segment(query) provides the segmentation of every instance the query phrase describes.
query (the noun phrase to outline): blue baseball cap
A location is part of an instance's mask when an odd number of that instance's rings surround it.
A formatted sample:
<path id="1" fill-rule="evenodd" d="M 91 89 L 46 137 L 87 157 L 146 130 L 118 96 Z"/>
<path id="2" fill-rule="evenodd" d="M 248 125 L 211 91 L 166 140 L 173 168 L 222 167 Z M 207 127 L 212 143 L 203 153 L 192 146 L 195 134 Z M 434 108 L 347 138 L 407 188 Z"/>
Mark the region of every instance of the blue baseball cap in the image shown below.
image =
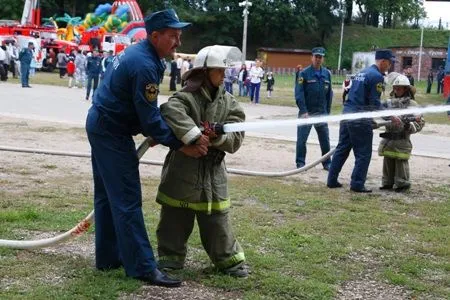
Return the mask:
<path id="1" fill-rule="evenodd" d="M 158 11 L 151 14 L 144 19 L 145 23 L 145 26 L 147 34 L 151 34 L 153 31 L 162 29 L 167 28 L 181 29 L 187 27 L 191 25 L 191 23 L 184 22 L 180 22 L 180 21 L 174 9 L 168 9 L 166 10 Z"/>
<path id="2" fill-rule="evenodd" d="M 375 53 L 375 59 L 377 60 L 381 59 L 385 59 L 393 61 L 395 61 L 395 57 L 390 49 L 377 49 Z"/>
<path id="3" fill-rule="evenodd" d="M 312 55 L 318 55 L 325 56 L 325 49 L 322 47 L 316 47 L 312 49 Z"/>

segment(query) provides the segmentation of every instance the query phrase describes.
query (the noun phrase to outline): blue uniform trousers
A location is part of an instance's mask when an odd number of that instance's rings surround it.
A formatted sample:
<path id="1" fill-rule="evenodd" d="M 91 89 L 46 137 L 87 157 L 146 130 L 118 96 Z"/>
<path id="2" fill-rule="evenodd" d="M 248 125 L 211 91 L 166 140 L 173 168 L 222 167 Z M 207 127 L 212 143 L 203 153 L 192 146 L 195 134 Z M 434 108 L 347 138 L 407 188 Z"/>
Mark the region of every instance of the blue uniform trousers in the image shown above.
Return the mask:
<path id="1" fill-rule="evenodd" d="M 373 135 L 371 120 L 365 119 L 353 121 L 342 121 L 340 125 L 339 140 L 335 154 L 333 155 L 329 171 L 327 184 L 332 187 L 337 183 L 339 174 L 349 154 L 352 148 L 355 158 L 355 165 L 352 173 L 350 185 L 352 189 L 359 190 L 363 189 L 366 179 L 369 166 L 371 160 Z"/>
<path id="2" fill-rule="evenodd" d="M 21 63 L 20 65 L 21 77 L 21 81 L 22 87 L 26 87 L 29 86 L 29 80 L 30 70 L 30 66 L 29 64 Z"/>
<path id="3" fill-rule="evenodd" d="M 297 167 L 303 167 L 305 164 L 305 159 L 307 150 L 306 147 L 306 143 L 312 127 L 312 125 L 305 125 L 301 126 L 298 126 L 297 131 L 296 160 Z M 328 123 L 319 123 L 313 125 L 317 133 L 319 141 L 322 154 L 323 155 L 330 151 L 329 132 Z M 332 160 L 328 159 L 322 163 L 324 167 L 328 167 L 331 161 Z"/>
<path id="4" fill-rule="evenodd" d="M 89 74 L 88 76 L 87 83 L 86 100 L 88 100 L 90 95 L 90 93 L 92 86 L 92 80 L 93 82 L 93 94 L 94 94 L 96 89 L 97 89 L 99 81 L 99 75 L 91 75 Z"/>
<path id="5" fill-rule="evenodd" d="M 100 269 L 116 268 L 123 264 L 127 276 L 136 277 L 141 276 L 156 268 L 156 264 L 152 248 L 148 239 L 142 212 L 142 198 L 139 171 L 139 162 L 132 137 L 124 135 L 114 135 L 108 132 L 101 133 L 98 126 L 92 123 L 98 122 L 95 117 L 88 116 L 87 127 L 88 138 L 92 149 L 92 160 L 95 190 L 94 191 L 95 225 L 96 267 Z"/>

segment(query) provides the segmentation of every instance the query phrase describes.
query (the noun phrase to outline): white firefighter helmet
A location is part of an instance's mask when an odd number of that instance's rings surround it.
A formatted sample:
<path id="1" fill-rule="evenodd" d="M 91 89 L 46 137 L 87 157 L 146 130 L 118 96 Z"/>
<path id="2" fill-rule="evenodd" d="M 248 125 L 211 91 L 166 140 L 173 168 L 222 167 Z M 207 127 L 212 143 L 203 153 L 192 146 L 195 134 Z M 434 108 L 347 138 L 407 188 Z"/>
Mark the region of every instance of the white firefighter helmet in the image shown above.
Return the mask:
<path id="1" fill-rule="evenodd" d="M 410 82 L 408 78 L 404 75 L 398 75 L 394 80 L 392 84 L 394 86 L 410 86 Z"/>
<path id="2" fill-rule="evenodd" d="M 239 48 L 231 46 L 214 45 L 212 46 L 208 46 L 201 49 L 196 56 L 193 64 L 193 68 L 183 74 L 182 79 L 186 80 L 192 72 L 192 71 L 204 68 L 226 68 L 233 67 L 239 65 L 242 61 L 242 53 Z"/>

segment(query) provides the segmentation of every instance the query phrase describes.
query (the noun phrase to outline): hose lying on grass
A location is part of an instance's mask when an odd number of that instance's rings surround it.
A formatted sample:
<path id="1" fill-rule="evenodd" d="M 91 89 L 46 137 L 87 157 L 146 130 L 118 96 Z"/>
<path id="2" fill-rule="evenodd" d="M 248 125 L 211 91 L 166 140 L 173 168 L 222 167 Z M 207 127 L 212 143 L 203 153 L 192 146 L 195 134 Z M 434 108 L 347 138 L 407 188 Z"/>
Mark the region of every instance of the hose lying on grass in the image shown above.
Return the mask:
<path id="1" fill-rule="evenodd" d="M 0 247 L 19 249 L 31 249 L 48 247 L 53 246 L 80 235 L 88 231 L 90 227 L 94 222 L 94 210 L 92 210 L 85 218 L 74 227 L 68 231 L 54 237 L 37 240 L 8 240 L 0 239 Z M 332 149 L 319 159 L 301 168 L 286 171 L 274 172 L 266 172 L 246 170 L 228 168 L 227 173 L 252 176 L 278 177 L 291 176 L 308 170 L 321 163 L 330 157 L 334 153 L 335 149 Z M 72 152 L 58 151 L 39 149 L 23 148 L 0 146 L 0 151 L 6 151 L 26 153 L 44 154 L 53 155 L 91 158 L 89 153 Z M 140 144 L 137 150 L 139 160 L 151 146 L 153 142 L 152 138 L 148 138 Z M 140 163 L 155 165 L 163 165 L 163 161 L 145 160 L 140 160 Z"/>

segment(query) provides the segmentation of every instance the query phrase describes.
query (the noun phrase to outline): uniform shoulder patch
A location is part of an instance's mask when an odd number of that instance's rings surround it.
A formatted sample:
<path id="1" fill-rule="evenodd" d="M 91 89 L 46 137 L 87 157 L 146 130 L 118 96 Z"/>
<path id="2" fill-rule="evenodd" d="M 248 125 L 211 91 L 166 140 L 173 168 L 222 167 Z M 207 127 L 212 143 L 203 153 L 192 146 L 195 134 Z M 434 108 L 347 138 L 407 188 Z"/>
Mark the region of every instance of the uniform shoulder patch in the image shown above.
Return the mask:
<path id="1" fill-rule="evenodd" d="M 156 100 L 159 93 L 159 87 L 158 85 L 153 83 L 150 83 L 146 85 L 145 89 L 145 93 L 146 99 L 150 102 L 152 102 Z"/>
<path id="2" fill-rule="evenodd" d="M 382 93 L 383 89 L 383 83 L 379 82 L 376 86 L 376 89 L 378 93 Z"/>
<path id="3" fill-rule="evenodd" d="M 298 84 L 301 84 L 299 85 L 303 84 L 304 80 L 304 78 L 303 77 L 299 77 L 298 80 Z"/>

